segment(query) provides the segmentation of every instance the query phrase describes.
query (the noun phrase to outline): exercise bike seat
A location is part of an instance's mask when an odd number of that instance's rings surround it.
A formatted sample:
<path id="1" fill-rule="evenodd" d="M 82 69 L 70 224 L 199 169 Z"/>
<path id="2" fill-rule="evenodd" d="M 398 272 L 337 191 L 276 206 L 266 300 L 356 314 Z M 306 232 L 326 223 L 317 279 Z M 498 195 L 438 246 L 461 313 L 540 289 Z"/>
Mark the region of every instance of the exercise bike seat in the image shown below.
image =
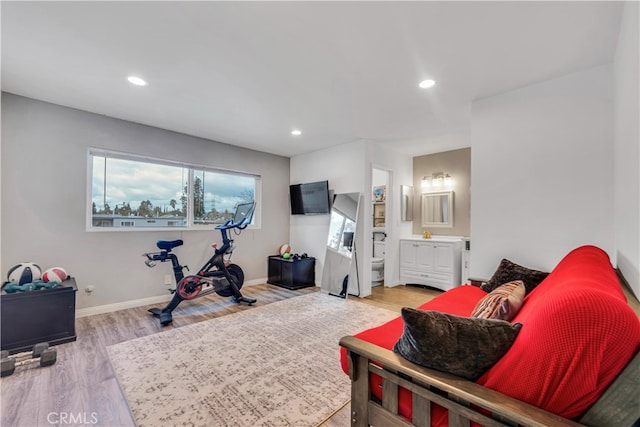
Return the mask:
<path id="1" fill-rule="evenodd" d="M 183 245 L 183 240 L 176 240 L 170 241 L 160 240 L 156 242 L 158 249 L 170 251 L 173 248 Z"/>

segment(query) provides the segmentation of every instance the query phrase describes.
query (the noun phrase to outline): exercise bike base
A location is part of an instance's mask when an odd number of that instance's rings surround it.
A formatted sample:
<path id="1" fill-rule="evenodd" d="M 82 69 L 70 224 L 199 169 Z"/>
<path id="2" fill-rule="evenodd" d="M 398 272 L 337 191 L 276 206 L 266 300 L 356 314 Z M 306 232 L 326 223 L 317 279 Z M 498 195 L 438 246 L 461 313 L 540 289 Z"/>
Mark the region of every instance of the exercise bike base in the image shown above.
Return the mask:
<path id="1" fill-rule="evenodd" d="M 165 326 L 172 322 L 172 315 L 170 312 L 166 312 L 161 309 L 157 308 L 153 308 L 148 310 L 148 311 L 156 317 L 159 317 L 160 322 L 162 326 Z"/>
<path id="2" fill-rule="evenodd" d="M 245 297 L 244 296 L 236 297 L 234 295 L 233 300 L 234 302 L 239 303 L 245 303 L 249 305 L 250 307 L 253 303 L 257 302 L 257 299 L 253 298 Z"/>

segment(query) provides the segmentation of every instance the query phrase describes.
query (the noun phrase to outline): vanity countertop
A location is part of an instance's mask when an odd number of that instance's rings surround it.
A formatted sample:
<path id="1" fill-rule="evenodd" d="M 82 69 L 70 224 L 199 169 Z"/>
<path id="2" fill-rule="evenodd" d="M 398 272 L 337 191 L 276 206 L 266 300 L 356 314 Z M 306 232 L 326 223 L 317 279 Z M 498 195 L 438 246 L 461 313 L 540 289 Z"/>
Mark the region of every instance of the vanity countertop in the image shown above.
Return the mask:
<path id="1" fill-rule="evenodd" d="M 423 241 L 446 242 L 451 242 L 462 241 L 466 238 L 463 236 L 448 236 L 432 235 L 431 239 L 426 239 L 421 235 L 410 235 L 412 236 L 402 238 L 399 240 L 414 240 Z"/>

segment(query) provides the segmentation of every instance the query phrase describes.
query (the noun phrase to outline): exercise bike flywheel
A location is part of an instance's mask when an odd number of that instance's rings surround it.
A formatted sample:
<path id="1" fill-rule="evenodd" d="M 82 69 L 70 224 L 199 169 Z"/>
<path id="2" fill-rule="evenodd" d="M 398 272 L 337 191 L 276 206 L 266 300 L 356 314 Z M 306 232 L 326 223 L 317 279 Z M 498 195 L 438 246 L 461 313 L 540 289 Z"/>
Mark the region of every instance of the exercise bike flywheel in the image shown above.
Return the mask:
<path id="1" fill-rule="evenodd" d="M 190 275 L 185 277 L 179 281 L 176 287 L 176 290 L 178 294 L 182 299 L 187 300 L 193 299 L 197 297 L 200 293 L 202 289 L 203 280 L 200 276 Z"/>

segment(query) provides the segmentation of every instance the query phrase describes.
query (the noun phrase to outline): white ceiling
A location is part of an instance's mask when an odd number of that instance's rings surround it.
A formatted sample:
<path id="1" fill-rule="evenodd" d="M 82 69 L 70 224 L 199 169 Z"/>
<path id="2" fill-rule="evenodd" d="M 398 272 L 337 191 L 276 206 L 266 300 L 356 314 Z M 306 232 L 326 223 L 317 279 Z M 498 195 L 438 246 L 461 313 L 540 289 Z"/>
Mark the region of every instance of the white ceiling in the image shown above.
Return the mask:
<path id="1" fill-rule="evenodd" d="M 2 33 L 2 87 L 4 91 L 148 125 L 285 156 L 292 156 L 361 139 L 374 140 L 413 156 L 468 145 L 471 101 L 581 69 L 613 62 L 622 8 L 621 2 L 183 2 L 1 2 Z M 144 78 L 150 85 L 135 88 L 125 80 L 131 73 Z M 436 86 L 425 91 L 416 86 L 425 77 L 436 80 Z M 300 137 L 289 135 L 294 127 L 303 130 Z"/>

